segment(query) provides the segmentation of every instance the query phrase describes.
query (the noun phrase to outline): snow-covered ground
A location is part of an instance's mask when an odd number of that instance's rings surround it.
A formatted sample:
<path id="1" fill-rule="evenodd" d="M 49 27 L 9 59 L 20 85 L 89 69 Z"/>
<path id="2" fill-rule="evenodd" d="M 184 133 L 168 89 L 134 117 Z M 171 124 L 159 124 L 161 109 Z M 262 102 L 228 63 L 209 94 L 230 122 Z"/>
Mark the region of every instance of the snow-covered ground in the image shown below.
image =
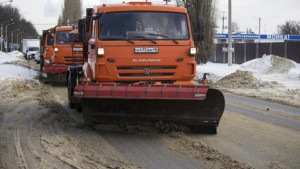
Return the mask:
<path id="1" fill-rule="evenodd" d="M 286 59 L 282 59 L 288 61 L 283 61 L 278 65 L 272 64 L 271 58 L 277 56 L 268 55 L 270 56 L 264 56 L 260 58 L 252 60 L 240 65 L 234 63 L 232 66 L 228 66 L 228 64 L 214 63 L 209 62 L 206 64 L 197 65 L 197 78 L 201 80 L 203 73 L 207 72 L 211 74 L 211 78 L 209 78 L 212 83 L 216 83 L 221 79 L 237 71 L 237 70 L 253 72 L 253 74 L 259 81 L 266 82 L 274 82 L 282 85 L 288 89 L 300 89 L 300 65 L 292 61 Z"/>
<path id="2" fill-rule="evenodd" d="M 210 73 L 209 80 L 210 85 L 214 88 L 217 88 L 223 91 L 257 98 L 286 104 L 298 107 L 300 107 L 300 65 L 292 61 L 276 56 L 264 56 L 261 58 L 255 59 L 240 65 L 236 64 L 229 66 L 226 64 L 212 63 L 210 62 L 206 64 L 197 65 L 197 77 L 194 79 L 199 82 L 205 72 Z M 19 52 L 12 52 L 7 54 L 3 53 L 0 53 L 0 81 L 5 81 L 8 83 L 1 83 L 0 88 L 11 86 L 17 81 L 25 84 L 32 83 L 38 83 L 35 77 L 38 77 L 38 71 L 33 70 L 31 63 L 24 59 L 23 54 Z"/>
<path id="3" fill-rule="evenodd" d="M 30 63 L 24 59 L 24 57 L 22 53 L 15 51 L 16 52 L 6 53 L 1 53 L 0 51 L 0 80 L 13 79 L 32 79 L 38 75 L 38 72 L 34 70 L 30 69 L 31 67 Z"/>
<path id="4" fill-rule="evenodd" d="M 210 63 L 199 65 L 197 65 L 197 81 L 202 78 L 203 73 L 207 72 L 211 74 L 208 78 L 210 83 L 213 87 L 218 88 L 223 91 L 230 92 L 241 95 L 253 97 L 257 98 L 286 104 L 298 107 L 300 107 L 300 65 L 290 60 L 276 56 L 269 55 L 271 56 L 264 56 L 260 58 L 252 60 L 240 65 L 234 63 L 232 66 L 228 66 L 228 64 Z"/>

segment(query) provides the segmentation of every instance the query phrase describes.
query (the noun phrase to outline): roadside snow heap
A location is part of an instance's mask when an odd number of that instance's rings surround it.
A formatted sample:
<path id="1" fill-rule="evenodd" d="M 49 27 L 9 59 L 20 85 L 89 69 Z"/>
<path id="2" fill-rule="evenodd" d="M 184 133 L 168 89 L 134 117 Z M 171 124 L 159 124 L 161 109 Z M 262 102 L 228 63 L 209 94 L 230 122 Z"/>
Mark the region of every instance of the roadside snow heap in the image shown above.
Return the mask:
<path id="1" fill-rule="evenodd" d="M 0 52 L 0 90 L 18 90 L 20 91 L 34 88 L 39 85 L 39 81 L 34 78 L 37 77 L 38 73 L 37 71 L 31 69 L 31 66 L 29 62 L 24 59 L 23 54 L 17 51 L 9 53 L 4 53 Z"/>
<path id="2" fill-rule="evenodd" d="M 253 72 L 246 71 L 242 71 L 238 70 L 236 72 L 231 74 L 227 76 L 226 76 L 217 82 L 216 85 L 219 86 L 227 88 L 252 88 L 256 87 L 259 81 L 253 74 Z"/>
<path id="3" fill-rule="evenodd" d="M 0 53 L 0 80 L 4 80 L 9 78 L 18 79 L 31 79 L 36 76 L 37 76 L 37 72 L 31 69 L 30 70 L 31 66 L 29 62 L 25 60 L 22 53 L 15 51 L 17 52 L 5 53 Z"/>
<path id="4" fill-rule="evenodd" d="M 243 63 L 245 64 L 242 64 L 240 69 L 242 70 L 246 70 L 251 71 L 256 73 L 265 74 L 285 74 L 289 72 L 289 70 L 296 67 L 296 63 L 288 59 L 283 58 L 278 56 L 271 55 L 267 56 L 265 55 L 261 58 L 256 59 Z"/>
<path id="5" fill-rule="evenodd" d="M 272 87 L 281 85 L 275 81 L 285 78 L 300 78 L 299 67 L 297 70 L 297 63 L 287 59 L 277 56 L 270 55 L 268 56 L 264 55 L 263 57 L 246 62 L 240 66 L 237 71 L 231 74 L 224 77 L 216 83 L 217 86 L 223 88 L 251 88 L 268 87 Z M 273 80 L 267 80 L 271 78 Z"/>

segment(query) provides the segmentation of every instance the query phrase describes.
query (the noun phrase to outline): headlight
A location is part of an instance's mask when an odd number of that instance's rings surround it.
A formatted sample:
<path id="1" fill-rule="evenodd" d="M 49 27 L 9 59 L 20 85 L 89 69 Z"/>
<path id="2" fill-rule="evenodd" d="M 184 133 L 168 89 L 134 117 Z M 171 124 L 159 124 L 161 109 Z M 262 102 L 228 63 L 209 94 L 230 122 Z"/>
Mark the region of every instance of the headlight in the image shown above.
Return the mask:
<path id="1" fill-rule="evenodd" d="M 50 60 L 45 59 L 45 62 L 48 64 L 50 64 Z"/>
<path id="2" fill-rule="evenodd" d="M 190 55 L 195 55 L 197 52 L 197 48 L 193 48 L 195 47 L 191 48 L 190 49 Z"/>
<path id="3" fill-rule="evenodd" d="M 101 56 L 105 55 L 104 54 L 104 48 L 98 48 L 98 50 L 97 54 Z"/>
<path id="4" fill-rule="evenodd" d="M 58 48 L 54 48 L 54 51 L 57 52 L 59 51 Z"/>

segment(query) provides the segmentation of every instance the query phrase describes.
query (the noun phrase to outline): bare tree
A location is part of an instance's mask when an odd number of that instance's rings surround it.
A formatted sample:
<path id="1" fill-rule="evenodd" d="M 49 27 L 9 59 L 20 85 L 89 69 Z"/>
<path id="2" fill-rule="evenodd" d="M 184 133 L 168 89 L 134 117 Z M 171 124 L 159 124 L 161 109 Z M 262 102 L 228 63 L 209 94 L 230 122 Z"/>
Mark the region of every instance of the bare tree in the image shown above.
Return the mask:
<path id="1" fill-rule="evenodd" d="M 78 21 L 82 16 L 82 4 L 81 0 L 64 0 L 64 6 L 62 10 L 62 13 L 58 20 L 58 25 L 66 25 L 71 24 L 69 25 L 76 24 Z"/>
<path id="2" fill-rule="evenodd" d="M 196 55 L 196 62 L 199 63 L 205 63 L 210 59 L 208 58 L 212 57 L 215 49 L 215 44 L 214 46 L 213 40 L 215 33 L 214 29 L 216 27 L 215 2 L 214 0 L 182 0 L 182 1 L 184 5 L 187 9 L 189 13 L 191 20 L 192 29 L 194 34 L 200 36 L 204 37 L 204 41 L 196 42 L 195 43 L 196 46 L 200 48 L 200 53 Z"/>
<path id="3" fill-rule="evenodd" d="M 279 33 L 282 34 L 289 34 L 300 35 L 300 21 L 286 21 L 286 23 L 282 25 L 279 25 Z"/>
<path id="4" fill-rule="evenodd" d="M 21 37 L 24 38 L 38 38 L 38 34 L 35 28 L 31 22 L 24 19 L 22 15 L 20 13 L 19 9 L 14 7 L 10 5 L 2 6 L 0 4 L 0 23 L 2 23 L 6 22 L 6 24 L 3 24 L 3 37 L 6 37 L 6 27 L 7 29 L 7 33 L 8 43 L 14 42 L 14 43 L 21 43 Z M 13 36 L 13 39 L 11 39 L 11 32 L 12 30 L 16 30 L 19 29 L 19 31 L 15 31 L 14 35 L 16 35 L 17 32 L 24 32 L 22 34 L 20 33 L 20 35 L 17 42 L 17 37 L 18 36 Z M 7 23 L 8 20 L 12 19 L 13 19 L 13 21 L 9 23 L 10 22 Z M 6 25 L 10 24 L 9 25 L 9 26 Z"/>
<path id="5" fill-rule="evenodd" d="M 236 22 L 232 22 L 232 32 L 237 33 L 241 33 L 239 29 L 239 27 L 237 23 Z"/>

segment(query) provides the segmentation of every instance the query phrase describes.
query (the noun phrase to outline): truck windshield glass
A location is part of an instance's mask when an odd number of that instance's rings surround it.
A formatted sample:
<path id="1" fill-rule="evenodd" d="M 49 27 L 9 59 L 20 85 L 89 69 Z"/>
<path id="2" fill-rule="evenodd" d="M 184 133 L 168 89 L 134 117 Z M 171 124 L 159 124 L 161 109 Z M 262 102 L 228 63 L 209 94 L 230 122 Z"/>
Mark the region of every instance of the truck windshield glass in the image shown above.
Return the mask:
<path id="1" fill-rule="evenodd" d="M 68 32 L 70 31 L 60 31 L 62 32 L 57 32 L 56 35 L 56 43 L 59 44 L 71 44 L 72 42 L 72 35 Z"/>
<path id="2" fill-rule="evenodd" d="M 99 31 L 99 38 L 102 40 L 148 40 L 146 39 L 155 40 L 185 40 L 189 39 L 189 35 L 188 28 L 187 19 L 186 15 L 182 13 L 160 12 L 116 12 L 112 13 L 107 13 L 102 17 L 100 18 Z"/>

